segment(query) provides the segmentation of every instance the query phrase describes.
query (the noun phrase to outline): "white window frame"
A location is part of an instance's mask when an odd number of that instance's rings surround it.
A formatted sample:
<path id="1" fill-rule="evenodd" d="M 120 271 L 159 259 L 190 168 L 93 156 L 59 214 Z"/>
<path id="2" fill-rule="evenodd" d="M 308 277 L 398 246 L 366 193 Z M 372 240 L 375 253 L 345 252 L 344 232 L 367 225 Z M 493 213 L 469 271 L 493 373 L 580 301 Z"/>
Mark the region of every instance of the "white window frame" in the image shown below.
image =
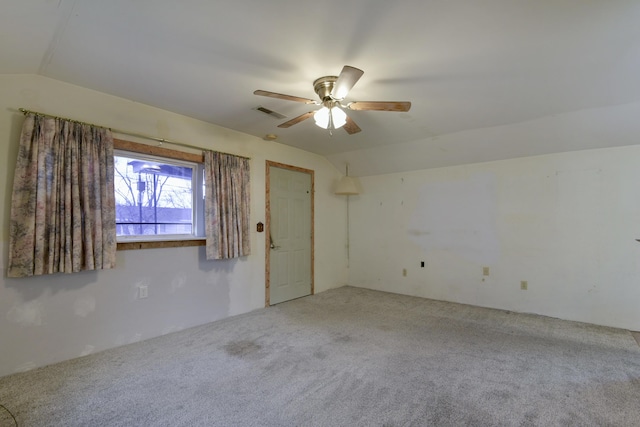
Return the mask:
<path id="1" fill-rule="evenodd" d="M 192 234 L 134 235 L 130 236 L 123 235 L 117 236 L 118 250 L 201 245 L 205 245 L 204 214 L 204 161 L 203 156 L 149 145 L 114 139 L 114 157 L 118 156 L 182 166 L 189 166 L 195 168 L 192 177 L 192 192 L 193 204 L 192 209 L 193 221 Z"/>

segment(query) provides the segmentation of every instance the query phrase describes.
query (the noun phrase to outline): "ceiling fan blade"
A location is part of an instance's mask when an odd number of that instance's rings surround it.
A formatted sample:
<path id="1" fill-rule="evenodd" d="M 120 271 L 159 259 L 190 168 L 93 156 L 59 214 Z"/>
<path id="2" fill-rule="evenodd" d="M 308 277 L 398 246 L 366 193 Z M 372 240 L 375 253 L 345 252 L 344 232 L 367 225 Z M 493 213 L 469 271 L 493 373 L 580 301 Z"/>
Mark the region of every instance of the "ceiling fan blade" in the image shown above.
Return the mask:
<path id="1" fill-rule="evenodd" d="M 316 111 L 311 111 L 306 113 L 305 113 L 290 120 L 279 125 L 277 126 L 280 128 L 287 128 L 305 120 L 312 116 L 315 112 Z"/>
<path id="2" fill-rule="evenodd" d="M 382 111 L 389 111 L 406 112 L 410 110 L 411 106 L 411 102 L 392 102 L 370 101 L 356 101 L 348 104 L 347 107 L 352 110 L 359 110 Z"/>
<path id="3" fill-rule="evenodd" d="M 305 103 L 308 104 L 316 104 L 316 101 L 306 98 L 304 98 L 288 95 L 267 91 L 261 90 L 257 90 L 253 92 L 256 96 L 257 95 L 269 97 L 286 100 Z"/>
<path id="4" fill-rule="evenodd" d="M 359 79 L 360 79 L 364 72 L 357 68 L 345 65 L 342 70 L 335 83 L 333 89 L 331 93 L 331 97 L 335 99 L 340 100 L 344 99 Z"/>
<path id="5" fill-rule="evenodd" d="M 347 116 L 345 125 L 343 125 L 343 127 L 347 133 L 351 135 L 357 133 L 361 131 L 361 128 L 348 116 Z"/>

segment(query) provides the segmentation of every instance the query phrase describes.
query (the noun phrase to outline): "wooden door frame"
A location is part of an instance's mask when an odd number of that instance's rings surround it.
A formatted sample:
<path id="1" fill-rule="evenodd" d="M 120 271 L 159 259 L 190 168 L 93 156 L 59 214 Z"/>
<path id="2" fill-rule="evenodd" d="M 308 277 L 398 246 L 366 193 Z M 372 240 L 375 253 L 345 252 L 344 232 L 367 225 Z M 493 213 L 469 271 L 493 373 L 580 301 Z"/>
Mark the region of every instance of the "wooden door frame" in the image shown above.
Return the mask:
<path id="1" fill-rule="evenodd" d="M 270 244 L 270 227 L 271 217 L 270 194 L 270 167 L 275 167 L 288 170 L 309 174 L 311 179 L 311 198 L 310 202 L 311 218 L 311 243 L 310 265 L 311 283 L 311 295 L 314 295 L 314 253 L 315 249 L 314 238 L 315 234 L 314 229 L 314 204 L 315 194 L 314 171 L 312 170 L 267 160 L 266 163 L 266 198 L 265 229 L 266 233 L 265 238 L 265 307 L 270 307 L 270 255 L 271 251 Z"/>

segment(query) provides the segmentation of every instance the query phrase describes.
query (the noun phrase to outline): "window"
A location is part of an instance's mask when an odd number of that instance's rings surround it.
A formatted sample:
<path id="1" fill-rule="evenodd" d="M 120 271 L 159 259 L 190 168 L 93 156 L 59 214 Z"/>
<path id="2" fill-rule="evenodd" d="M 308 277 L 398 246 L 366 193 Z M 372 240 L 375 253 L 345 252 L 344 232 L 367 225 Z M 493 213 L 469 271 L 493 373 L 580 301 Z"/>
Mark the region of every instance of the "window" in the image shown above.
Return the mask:
<path id="1" fill-rule="evenodd" d="M 120 244 L 127 242 L 151 242 L 184 241 L 204 238 L 204 177 L 202 157 L 162 148 L 116 140 L 114 158 L 114 180 L 116 211 L 116 231 L 120 249 L 127 249 Z M 138 245 L 134 248 L 154 247 Z"/>

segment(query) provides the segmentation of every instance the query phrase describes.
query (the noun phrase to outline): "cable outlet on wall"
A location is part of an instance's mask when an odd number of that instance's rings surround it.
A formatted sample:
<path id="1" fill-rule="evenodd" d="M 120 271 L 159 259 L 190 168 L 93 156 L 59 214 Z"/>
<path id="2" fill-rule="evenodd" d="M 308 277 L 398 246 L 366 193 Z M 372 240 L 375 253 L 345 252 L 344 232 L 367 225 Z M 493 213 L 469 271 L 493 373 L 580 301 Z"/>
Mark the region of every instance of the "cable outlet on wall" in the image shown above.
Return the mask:
<path id="1" fill-rule="evenodd" d="M 141 285 L 143 286 L 139 286 L 139 297 L 140 299 L 147 298 L 148 296 L 148 286 L 146 285 Z"/>

